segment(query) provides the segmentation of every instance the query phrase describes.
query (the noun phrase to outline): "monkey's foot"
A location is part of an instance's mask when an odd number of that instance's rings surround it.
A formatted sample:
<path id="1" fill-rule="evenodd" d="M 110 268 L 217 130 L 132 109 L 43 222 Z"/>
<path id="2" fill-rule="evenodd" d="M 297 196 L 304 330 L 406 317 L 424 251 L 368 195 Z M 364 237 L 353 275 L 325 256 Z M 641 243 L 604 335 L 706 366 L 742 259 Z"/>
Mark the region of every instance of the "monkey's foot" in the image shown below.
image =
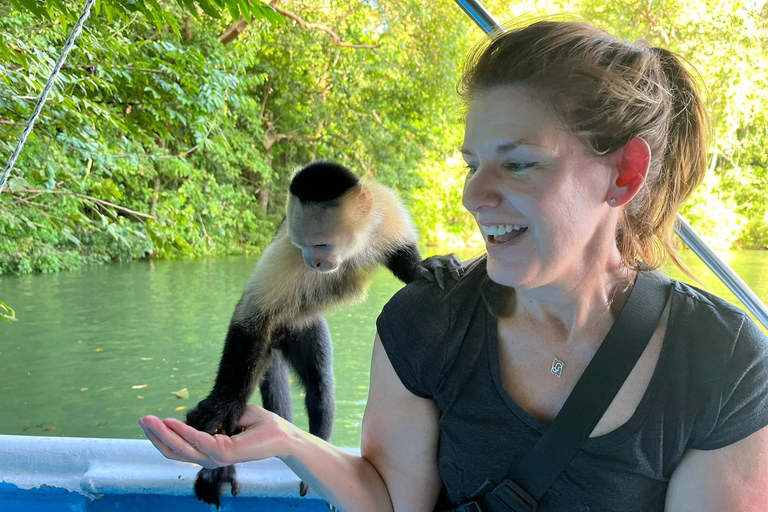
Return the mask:
<path id="1" fill-rule="evenodd" d="M 236 471 L 233 465 L 213 469 L 203 468 L 198 474 L 194 487 L 196 497 L 200 500 L 206 503 L 215 505 L 217 509 L 220 507 L 220 501 L 221 487 L 226 483 L 230 483 L 232 496 L 236 496 L 239 491 L 239 485 L 236 478 Z"/>

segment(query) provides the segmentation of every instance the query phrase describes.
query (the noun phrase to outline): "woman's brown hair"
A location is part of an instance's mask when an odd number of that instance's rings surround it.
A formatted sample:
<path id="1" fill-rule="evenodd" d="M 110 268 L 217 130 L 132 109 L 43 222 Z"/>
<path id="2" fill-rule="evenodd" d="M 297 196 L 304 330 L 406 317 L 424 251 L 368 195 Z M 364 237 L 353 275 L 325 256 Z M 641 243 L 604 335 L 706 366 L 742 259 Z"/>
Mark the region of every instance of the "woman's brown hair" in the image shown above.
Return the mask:
<path id="1" fill-rule="evenodd" d="M 597 155 L 612 154 L 638 135 L 648 142 L 652 156 L 645 187 L 624 207 L 616 232 L 616 242 L 625 264 L 636 270 L 656 269 L 669 257 L 688 274 L 677 253 L 673 233 L 677 211 L 705 175 L 709 130 L 708 117 L 694 78 L 684 65 L 681 57 L 666 49 L 651 47 L 644 42 L 632 44 L 617 39 L 587 23 L 575 21 L 540 21 L 527 26 L 497 33 L 490 41 L 479 46 L 468 57 L 458 91 L 467 104 L 473 96 L 498 87 L 522 86 L 535 95 L 546 100 L 563 123 Z"/>

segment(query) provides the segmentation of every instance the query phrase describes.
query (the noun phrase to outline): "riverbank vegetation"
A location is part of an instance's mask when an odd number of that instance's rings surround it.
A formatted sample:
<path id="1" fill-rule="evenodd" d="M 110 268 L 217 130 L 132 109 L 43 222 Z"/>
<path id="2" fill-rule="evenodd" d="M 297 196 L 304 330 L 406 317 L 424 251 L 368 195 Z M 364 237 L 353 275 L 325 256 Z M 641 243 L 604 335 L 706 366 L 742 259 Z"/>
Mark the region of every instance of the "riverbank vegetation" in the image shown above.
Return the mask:
<path id="1" fill-rule="evenodd" d="M 462 108 L 454 92 L 464 54 L 482 34 L 451 1 L 273 0 L 269 5 L 230 0 L 202 1 L 138 0 L 134 2 L 97 3 L 0 198 L 0 275 L 56 271 L 98 262 L 144 258 L 175 258 L 260 251 L 269 241 L 282 215 L 288 180 L 294 169 L 314 159 L 334 159 L 398 189 L 407 198 L 425 243 L 461 243 L 474 229 L 460 202 L 464 169 L 455 151 L 461 141 Z M 706 84 L 715 137 L 709 176 L 683 211 L 696 230 L 716 248 L 768 248 L 768 4 L 759 0 L 733 0 L 714 4 L 706 0 L 562 0 L 524 2 L 487 1 L 486 5 L 502 22 L 524 15 L 577 14 L 629 40 L 642 39 L 674 49 L 688 58 Z M 81 2 L 0 1 L 0 160 L 6 164 L 81 7 Z"/>

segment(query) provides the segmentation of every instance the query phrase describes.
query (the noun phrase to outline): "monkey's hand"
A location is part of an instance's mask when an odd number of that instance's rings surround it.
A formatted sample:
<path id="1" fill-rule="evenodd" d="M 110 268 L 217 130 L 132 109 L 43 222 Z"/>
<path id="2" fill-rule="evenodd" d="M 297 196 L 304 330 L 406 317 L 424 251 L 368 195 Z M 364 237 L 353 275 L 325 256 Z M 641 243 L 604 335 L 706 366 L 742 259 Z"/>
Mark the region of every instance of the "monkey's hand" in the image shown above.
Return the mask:
<path id="1" fill-rule="evenodd" d="M 218 434 L 235 435 L 238 431 L 236 426 L 245 409 L 245 404 L 232 400 L 223 399 L 212 394 L 202 401 L 187 414 L 187 424 L 209 434 Z M 215 505 L 218 510 L 220 503 L 221 488 L 226 483 L 230 483 L 232 496 L 236 496 L 239 491 L 239 485 L 236 478 L 236 469 L 231 465 L 212 469 L 202 468 L 198 474 L 194 487 L 196 497 L 203 502 Z"/>
<path id="2" fill-rule="evenodd" d="M 447 255 L 437 255 L 424 259 L 421 263 L 418 269 L 418 274 L 431 282 L 436 282 L 441 289 L 445 289 L 445 272 L 456 281 L 460 279 L 463 268 L 461 260 L 455 254 L 451 253 Z"/>
<path id="3" fill-rule="evenodd" d="M 186 419 L 186 423 L 196 429 L 211 434 L 218 434 L 235 435 L 237 428 L 236 426 L 246 407 L 245 403 L 238 400 L 219 396 L 213 393 L 197 404 L 194 409 L 188 412 Z"/>

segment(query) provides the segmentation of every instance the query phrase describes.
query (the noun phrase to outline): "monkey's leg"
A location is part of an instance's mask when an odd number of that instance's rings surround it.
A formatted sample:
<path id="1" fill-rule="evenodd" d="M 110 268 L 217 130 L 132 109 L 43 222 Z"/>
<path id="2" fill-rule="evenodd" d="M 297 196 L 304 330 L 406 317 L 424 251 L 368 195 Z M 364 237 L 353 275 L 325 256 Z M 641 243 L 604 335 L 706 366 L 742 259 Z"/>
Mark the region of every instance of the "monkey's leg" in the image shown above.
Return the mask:
<path id="1" fill-rule="evenodd" d="M 333 356 L 331 338 L 327 324 L 323 317 L 318 317 L 312 325 L 295 333 L 294 338 L 285 352 L 289 360 L 306 391 L 305 403 L 309 421 L 309 432 L 325 440 L 330 440 L 333 425 L 335 405 L 334 382 L 332 363 Z"/>
<path id="2" fill-rule="evenodd" d="M 323 317 L 318 317 L 309 327 L 296 331 L 293 335 L 293 339 L 283 345 L 285 349 L 285 354 L 295 370 L 298 377 L 305 389 L 305 404 L 308 416 L 310 433 L 329 442 L 333 425 L 335 406 L 334 383 L 332 364 L 333 353 L 330 333 L 326 322 Z M 300 495 L 304 496 L 308 491 L 308 486 L 302 481 L 300 485 Z M 332 511 L 336 509 L 329 504 Z"/>
<path id="3" fill-rule="evenodd" d="M 277 349 L 274 352 L 272 365 L 265 375 L 260 385 L 260 390 L 262 398 L 262 404 L 264 408 L 277 414 L 290 422 L 293 422 L 293 408 L 288 369 L 281 350 Z"/>

